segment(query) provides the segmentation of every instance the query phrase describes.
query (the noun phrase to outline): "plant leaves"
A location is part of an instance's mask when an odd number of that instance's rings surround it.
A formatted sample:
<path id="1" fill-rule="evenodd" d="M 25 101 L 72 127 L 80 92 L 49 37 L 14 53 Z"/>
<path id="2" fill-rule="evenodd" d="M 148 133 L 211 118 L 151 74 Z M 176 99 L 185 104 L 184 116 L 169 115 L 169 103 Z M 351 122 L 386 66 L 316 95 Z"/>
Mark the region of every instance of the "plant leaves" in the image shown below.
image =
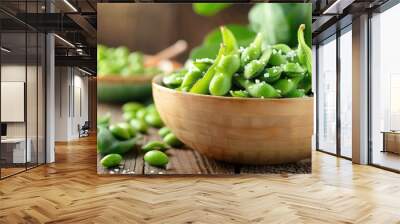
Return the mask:
<path id="1" fill-rule="evenodd" d="M 258 3 L 249 11 L 249 19 L 251 28 L 256 32 L 263 32 L 265 39 L 265 43 L 271 45 L 284 43 L 293 48 L 297 47 L 297 33 L 298 27 L 302 24 L 306 24 L 305 39 L 308 45 L 311 46 L 311 36 L 312 4 L 302 3 L 278 3 L 280 4 Z"/>
<path id="2" fill-rule="evenodd" d="M 193 49 L 190 54 L 190 58 L 193 59 L 208 58 L 215 59 L 218 52 L 219 47 L 222 42 L 222 36 L 219 28 L 213 30 L 208 34 L 207 34 L 203 41 L 202 45 Z M 235 24 L 225 25 L 234 35 L 237 41 L 239 46 L 248 46 L 252 42 L 256 35 L 257 34 L 247 26 L 239 25 Z"/>
<path id="3" fill-rule="evenodd" d="M 230 6 L 233 3 L 193 3 L 193 11 L 199 15 L 206 16 L 212 16 L 216 14 L 226 8 Z"/>

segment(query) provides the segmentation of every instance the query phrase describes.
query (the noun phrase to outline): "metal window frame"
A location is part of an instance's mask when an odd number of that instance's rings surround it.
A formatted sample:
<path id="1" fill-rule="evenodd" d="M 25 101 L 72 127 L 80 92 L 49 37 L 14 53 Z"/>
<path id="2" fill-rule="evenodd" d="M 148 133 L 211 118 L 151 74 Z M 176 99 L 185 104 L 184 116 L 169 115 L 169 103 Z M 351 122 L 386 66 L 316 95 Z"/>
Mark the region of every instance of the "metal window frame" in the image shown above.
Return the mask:
<path id="1" fill-rule="evenodd" d="M 348 28 L 352 25 L 352 23 L 348 24 L 343 27 L 339 26 L 340 19 L 339 22 L 335 24 L 336 28 L 336 32 L 330 35 L 323 39 L 319 40 L 316 46 L 316 95 L 316 123 L 317 121 L 316 128 L 316 151 L 322 152 L 331 155 L 348 160 L 352 161 L 352 158 L 342 155 L 341 151 L 341 129 L 342 129 L 341 125 L 340 106 L 341 101 L 340 92 L 341 73 L 340 42 L 340 37 L 346 33 L 352 30 Z M 336 62 L 335 60 L 336 66 L 336 152 L 334 153 L 325 150 L 320 148 L 319 139 L 319 104 L 320 100 L 318 96 L 319 90 L 320 89 L 319 84 L 319 55 L 318 51 L 320 44 L 327 41 L 329 42 L 332 41 L 336 41 Z M 333 40 L 332 36 L 336 36 Z"/>

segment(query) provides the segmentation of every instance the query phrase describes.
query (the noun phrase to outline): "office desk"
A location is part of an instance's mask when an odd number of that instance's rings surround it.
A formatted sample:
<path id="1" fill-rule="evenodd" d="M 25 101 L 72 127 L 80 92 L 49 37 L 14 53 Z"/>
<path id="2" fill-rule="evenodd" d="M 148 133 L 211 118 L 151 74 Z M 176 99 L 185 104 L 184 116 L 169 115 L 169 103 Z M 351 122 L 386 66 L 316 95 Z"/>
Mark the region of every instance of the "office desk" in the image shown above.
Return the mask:
<path id="1" fill-rule="evenodd" d="M 26 141 L 28 143 L 26 149 L 26 153 L 25 150 L 25 138 L 2 138 L 1 141 L 1 154 L 2 160 L 5 160 L 5 163 L 12 163 L 16 164 L 28 162 L 31 162 L 32 155 L 31 154 L 31 150 L 32 142 L 30 138 L 27 138 Z"/>

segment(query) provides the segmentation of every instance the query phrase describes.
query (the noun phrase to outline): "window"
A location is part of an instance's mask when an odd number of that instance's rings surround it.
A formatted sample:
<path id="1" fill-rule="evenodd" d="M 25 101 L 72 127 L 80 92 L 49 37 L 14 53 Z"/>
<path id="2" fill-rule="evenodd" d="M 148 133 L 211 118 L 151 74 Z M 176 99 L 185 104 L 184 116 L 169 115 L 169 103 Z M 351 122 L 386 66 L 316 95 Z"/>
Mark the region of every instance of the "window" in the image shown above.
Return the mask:
<path id="1" fill-rule="evenodd" d="M 318 90 L 317 95 L 318 125 L 317 123 L 318 130 L 317 149 L 332 153 L 336 153 L 336 115 L 336 44 L 336 36 L 333 36 L 318 46 Z"/>
<path id="2" fill-rule="evenodd" d="M 352 33 L 351 26 L 349 26 L 343 30 L 342 30 L 340 38 L 340 154 L 345 157 L 352 158 Z"/>
<path id="3" fill-rule="evenodd" d="M 370 99 L 371 109 L 370 113 L 371 127 L 370 133 L 372 141 L 370 159 L 373 164 L 397 170 L 400 170 L 400 102 L 399 98 L 400 94 L 400 74 L 399 59 L 400 45 L 398 40 L 400 39 L 400 29 L 397 22 L 400 21 L 400 5 L 397 5 L 381 13 L 373 15 L 371 22 L 372 35 L 371 52 L 371 97 Z"/>

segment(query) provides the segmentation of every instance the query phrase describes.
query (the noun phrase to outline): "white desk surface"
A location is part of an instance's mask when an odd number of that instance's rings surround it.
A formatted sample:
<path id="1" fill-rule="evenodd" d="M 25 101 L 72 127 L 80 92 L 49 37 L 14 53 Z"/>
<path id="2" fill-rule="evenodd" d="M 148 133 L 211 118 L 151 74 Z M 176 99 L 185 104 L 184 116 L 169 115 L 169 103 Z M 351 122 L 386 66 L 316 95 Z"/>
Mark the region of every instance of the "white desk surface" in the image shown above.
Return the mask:
<path id="1" fill-rule="evenodd" d="M 2 138 L 1 141 L 1 143 L 20 143 L 25 141 L 25 138 Z M 29 137 L 27 140 L 29 141 Z"/>

